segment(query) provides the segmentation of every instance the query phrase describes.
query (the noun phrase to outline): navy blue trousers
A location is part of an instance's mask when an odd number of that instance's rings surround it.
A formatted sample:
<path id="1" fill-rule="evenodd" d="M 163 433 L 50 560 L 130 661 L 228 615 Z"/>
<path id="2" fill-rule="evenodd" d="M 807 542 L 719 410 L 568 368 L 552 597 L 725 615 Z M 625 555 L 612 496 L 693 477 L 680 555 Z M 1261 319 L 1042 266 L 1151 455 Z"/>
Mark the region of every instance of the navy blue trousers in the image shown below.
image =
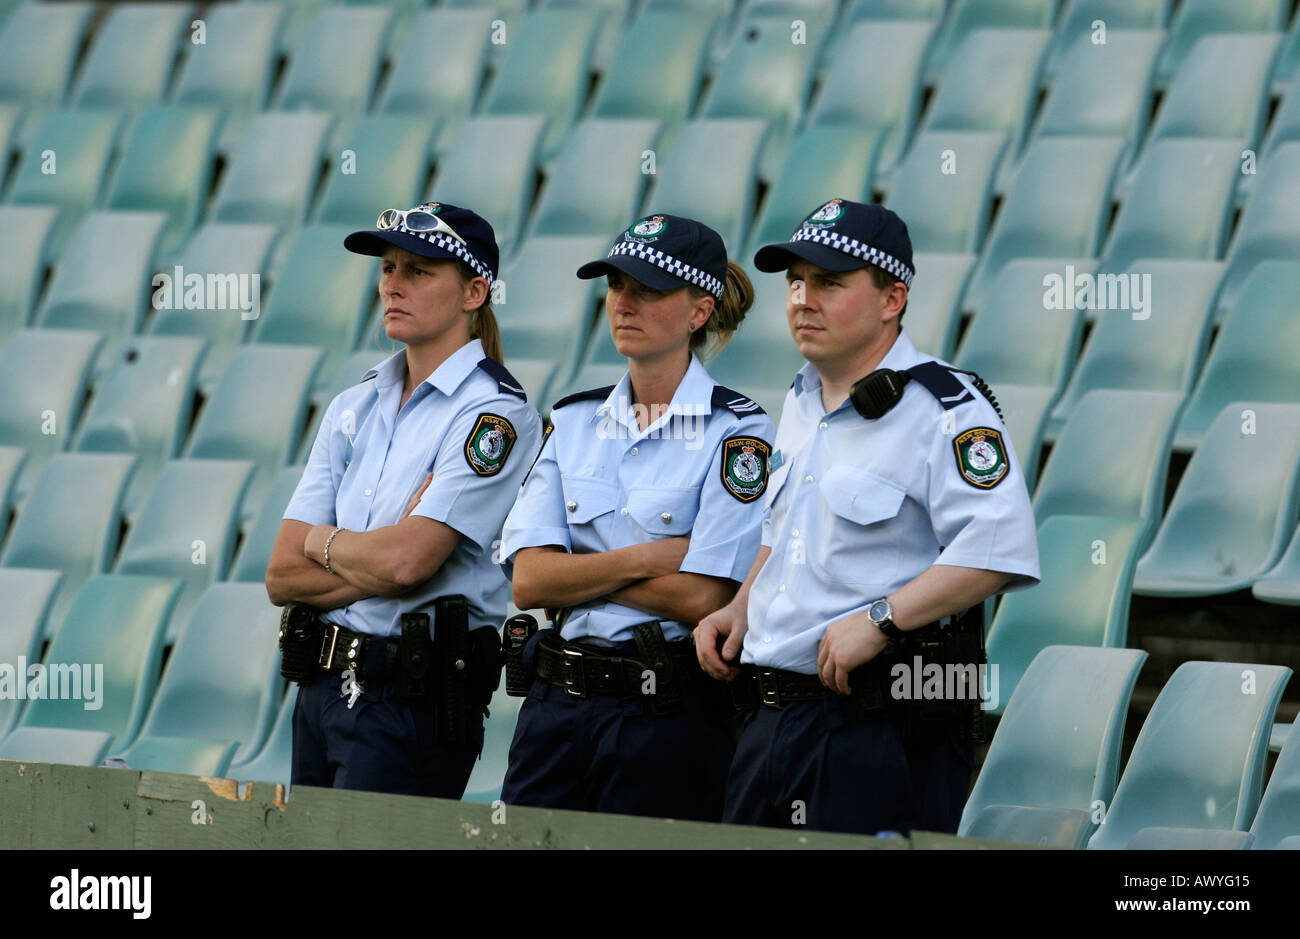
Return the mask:
<path id="1" fill-rule="evenodd" d="M 955 834 L 969 789 L 975 746 L 954 731 L 936 738 L 904 744 L 896 720 L 886 715 L 865 722 L 847 711 L 844 701 L 829 692 L 823 701 L 791 704 L 780 710 L 760 706 L 747 719 L 729 772 L 724 821 L 737 824 L 869 834 L 891 830 L 905 835 L 913 829 Z"/>
<path id="2" fill-rule="evenodd" d="M 461 798 L 483 743 L 482 716 L 470 721 L 471 743 L 453 749 L 440 744 L 435 736 L 432 704 L 409 704 L 398 699 L 396 684 L 378 679 L 363 680 L 364 691 L 350 710 L 341 694 L 342 679 L 323 672 L 314 682 L 300 689 L 293 718 L 292 784 L 457 799 Z M 365 671 L 370 675 L 383 675 L 384 643 L 371 642 Z"/>
<path id="3" fill-rule="evenodd" d="M 687 692 L 688 707 L 674 714 L 657 717 L 645 697 L 592 696 L 581 700 L 539 678 L 533 685 L 520 710 L 501 796 L 506 804 L 709 821 L 721 820 L 726 779 L 735 743 L 733 729 L 711 721 L 692 685 Z"/>

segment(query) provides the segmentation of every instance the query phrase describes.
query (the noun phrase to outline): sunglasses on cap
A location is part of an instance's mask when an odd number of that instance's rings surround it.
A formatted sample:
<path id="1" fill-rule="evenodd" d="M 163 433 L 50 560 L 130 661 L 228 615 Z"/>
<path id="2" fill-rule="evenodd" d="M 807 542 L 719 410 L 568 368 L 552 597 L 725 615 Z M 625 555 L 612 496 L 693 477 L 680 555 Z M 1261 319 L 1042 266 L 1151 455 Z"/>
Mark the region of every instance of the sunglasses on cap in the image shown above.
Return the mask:
<path id="1" fill-rule="evenodd" d="M 466 244 L 465 239 L 442 219 L 433 213 L 417 209 L 407 210 L 387 209 L 379 215 L 376 224 L 377 230 L 384 231 L 395 228 L 400 225 L 404 226 L 408 231 L 424 233 L 441 231 L 462 244 Z"/>

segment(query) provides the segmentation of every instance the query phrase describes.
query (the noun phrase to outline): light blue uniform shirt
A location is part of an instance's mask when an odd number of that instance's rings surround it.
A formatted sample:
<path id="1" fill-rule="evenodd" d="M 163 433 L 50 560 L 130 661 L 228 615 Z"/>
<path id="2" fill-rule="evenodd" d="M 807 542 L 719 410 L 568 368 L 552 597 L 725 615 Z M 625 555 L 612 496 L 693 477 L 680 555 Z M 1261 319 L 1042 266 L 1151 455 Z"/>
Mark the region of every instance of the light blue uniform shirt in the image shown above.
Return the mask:
<path id="1" fill-rule="evenodd" d="M 919 381 L 909 381 L 898 404 L 879 420 L 866 421 L 847 400 L 828 415 L 822 405 L 820 376 L 810 363 L 799 371 L 785 401 L 766 501 L 770 511 L 763 528 L 763 543 L 773 549 L 751 588 L 747 630 L 741 662 L 813 674 L 817 673 L 817 648 L 829 623 L 859 611 L 914 579 L 934 563 L 1017 574 L 1003 592 L 1033 586 L 1039 577 L 1035 521 L 1021 468 L 1000 417 L 964 374 L 952 376 L 961 384 L 948 409 Z M 904 329 L 879 366 L 901 371 L 934 358 L 918 353 Z"/>
<path id="2" fill-rule="evenodd" d="M 382 636 L 399 636 L 401 613 L 432 612 L 432 601 L 442 595 L 461 594 L 467 598 L 471 628 L 502 623 L 510 590 L 493 556 L 494 542 L 541 442 L 541 420 L 535 408 L 509 389 L 520 390 L 507 371 L 485 358 L 481 341 L 474 339 L 451 355 L 418 386 L 399 413 L 398 408 L 405 378 L 405 348 L 368 372 L 362 382 L 334 398 L 324 416 L 302 478 L 284 513 L 284 518 L 364 532 L 399 523 L 410 498 L 431 469 L 435 476 L 412 513 L 445 523 L 463 537 L 433 578 L 401 597 L 373 596 L 323 614 L 323 619 L 358 632 Z"/>
<path id="3" fill-rule="evenodd" d="M 501 557 L 508 576 L 513 574 L 514 555 L 522 548 L 554 545 L 573 553 L 595 553 L 674 536 L 690 536 L 690 547 L 679 570 L 743 582 L 760 546 L 766 466 L 775 425 L 754 402 L 715 383 L 694 354 L 665 415 L 640 431 L 633 406 L 629 373 L 615 387 L 575 395 L 556 404 L 551 413 L 554 428 L 504 525 Z M 613 642 L 631 640 L 633 626 L 656 618 L 646 612 L 598 598 L 573 608 L 561 632 L 565 640 L 588 638 Z M 696 625 L 660 620 L 668 640 L 685 637 Z"/>

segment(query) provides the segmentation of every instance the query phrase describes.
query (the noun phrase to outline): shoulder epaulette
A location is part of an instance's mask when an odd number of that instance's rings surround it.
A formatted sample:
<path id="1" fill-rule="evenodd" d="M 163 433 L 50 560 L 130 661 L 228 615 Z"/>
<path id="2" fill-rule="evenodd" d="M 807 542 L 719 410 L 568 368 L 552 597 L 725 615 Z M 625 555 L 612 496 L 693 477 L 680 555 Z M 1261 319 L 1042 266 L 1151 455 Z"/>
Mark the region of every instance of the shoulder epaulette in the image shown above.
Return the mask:
<path id="1" fill-rule="evenodd" d="M 581 391 L 565 396 L 552 405 L 552 411 L 570 404 L 585 400 L 602 400 L 608 397 L 616 386 L 610 385 L 604 387 Z"/>
<path id="2" fill-rule="evenodd" d="M 733 390 L 720 385 L 715 385 L 710 404 L 715 408 L 725 408 L 740 416 L 765 413 L 764 409 L 750 398 Z"/>
<path id="3" fill-rule="evenodd" d="M 498 390 L 513 395 L 527 402 L 527 394 L 521 385 L 502 364 L 488 357 L 484 357 L 477 363 L 479 367 L 498 382 Z"/>
<path id="4" fill-rule="evenodd" d="M 948 410 L 969 401 L 975 400 L 975 396 L 967 386 L 957 378 L 957 373 L 966 374 L 972 377 L 976 389 L 987 399 L 1001 418 L 1000 408 L 990 389 L 976 373 L 949 366 L 936 361 L 929 361 L 904 370 L 916 381 L 930 391 L 944 409 Z"/>

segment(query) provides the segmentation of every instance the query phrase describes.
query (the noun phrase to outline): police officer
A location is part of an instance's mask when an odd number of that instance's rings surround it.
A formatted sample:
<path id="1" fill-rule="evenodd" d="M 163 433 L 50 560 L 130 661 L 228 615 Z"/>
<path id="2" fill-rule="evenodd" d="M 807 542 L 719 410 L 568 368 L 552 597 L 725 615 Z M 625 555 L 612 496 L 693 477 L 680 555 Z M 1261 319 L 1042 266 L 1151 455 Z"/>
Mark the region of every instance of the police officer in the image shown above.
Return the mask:
<path id="1" fill-rule="evenodd" d="M 504 526 L 502 554 L 519 607 L 556 609 L 555 628 L 538 632 L 524 653 L 537 672 L 520 712 L 502 793 L 506 803 L 717 821 L 721 816 L 725 780 L 735 739 L 730 701 L 699 669 L 689 634 L 699 619 L 731 598 L 758 551 L 773 424 L 747 396 L 714 383 L 701 361 L 736 331 L 753 299 L 752 287 L 741 268 L 728 262 L 721 236 L 696 220 L 659 213 L 637 221 L 615 241 L 606 258 L 579 267 L 579 278 L 608 277 L 605 309 L 613 341 L 630 366 L 617 385 L 572 394 L 553 405 L 552 431 Z"/>
<path id="2" fill-rule="evenodd" d="M 704 670 L 731 683 L 751 707 L 728 779 L 726 822 L 858 832 L 925 830 L 955 832 L 969 786 L 978 703 L 978 688 L 939 686 L 936 701 L 918 701 L 915 651 L 963 648 L 976 660 L 982 648 L 981 604 L 992 594 L 1034 585 L 1039 575 L 1034 519 L 1021 469 L 994 402 L 981 381 L 917 351 L 900 322 L 914 274 L 910 240 L 903 220 L 884 207 L 834 198 L 809 215 L 786 243 L 761 247 L 754 264 L 765 272 L 785 271 L 790 288 L 786 311 L 792 336 L 806 360 L 787 395 L 773 455 L 762 550 L 735 599 L 699 623 L 696 646 Z M 740 668 L 730 662 L 743 643 Z"/>
<path id="3" fill-rule="evenodd" d="M 293 784 L 460 798 L 482 744 L 483 707 L 500 673 L 496 626 L 504 616 L 509 588 L 492 556 L 493 544 L 541 439 L 541 418 L 502 363 L 501 344 L 488 298 L 499 258 L 492 226 L 471 210 L 444 203 L 426 203 L 406 211 L 387 209 L 372 230 L 348 234 L 343 245 L 352 252 L 382 257 L 379 288 L 386 334 L 405 346 L 365 375 L 361 382 L 334 398 L 326 411 L 301 480 L 288 506 L 267 572 L 267 590 L 276 605 L 295 604 L 304 618 L 282 631 L 283 658 L 305 670 L 293 724 Z"/>

